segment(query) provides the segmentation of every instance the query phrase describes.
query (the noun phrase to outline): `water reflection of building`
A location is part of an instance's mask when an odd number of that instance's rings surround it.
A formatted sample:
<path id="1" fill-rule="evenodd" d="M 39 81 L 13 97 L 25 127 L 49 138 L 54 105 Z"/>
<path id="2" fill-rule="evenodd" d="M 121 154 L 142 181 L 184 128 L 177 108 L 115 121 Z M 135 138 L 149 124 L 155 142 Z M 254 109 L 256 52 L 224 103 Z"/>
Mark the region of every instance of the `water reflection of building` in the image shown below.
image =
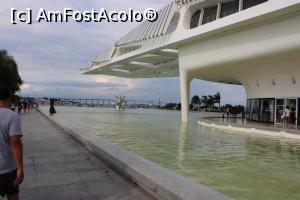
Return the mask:
<path id="1" fill-rule="evenodd" d="M 85 74 L 103 74 L 131 78 L 154 77 L 170 77 L 180 75 L 181 85 L 182 120 L 188 122 L 190 81 L 195 78 L 224 83 L 244 85 L 247 93 L 248 101 L 248 119 L 272 123 L 278 123 L 279 116 L 281 116 L 283 108 L 287 105 L 296 109 L 298 119 L 300 115 L 300 69 L 299 65 L 300 61 L 300 0 L 192 0 L 175 0 L 159 12 L 159 18 L 155 23 L 145 22 L 119 40 L 109 49 L 92 61 L 88 68 L 84 69 Z"/>
<path id="2" fill-rule="evenodd" d="M 178 154 L 177 161 L 178 165 L 181 169 L 185 169 L 184 168 L 183 162 L 186 155 L 187 147 L 186 148 L 187 143 L 189 127 L 187 123 L 183 123 L 181 126 L 179 138 Z"/>
<path id="3" fill-rule="evenodd" d="M 285 164 L 295 165 L 295 167 L 300 167 L 300 147 L 298 143 L 294 143 L 294 141 L 287 139 L 276 139 L 272 138 L 264 139 L 262 139 L 267 137 L 259 137 L 256 135 L 255 137 L 247 138 L 245 141 L 245 150 L 249 153 L 247 154 L 252 154 L 254 153 L 261 156 L 266 157 L 266 156 L 273 160 L 277 157 L 277 160 L 286 160 L 286 159 L 290 160 L 289 163 Z"/>

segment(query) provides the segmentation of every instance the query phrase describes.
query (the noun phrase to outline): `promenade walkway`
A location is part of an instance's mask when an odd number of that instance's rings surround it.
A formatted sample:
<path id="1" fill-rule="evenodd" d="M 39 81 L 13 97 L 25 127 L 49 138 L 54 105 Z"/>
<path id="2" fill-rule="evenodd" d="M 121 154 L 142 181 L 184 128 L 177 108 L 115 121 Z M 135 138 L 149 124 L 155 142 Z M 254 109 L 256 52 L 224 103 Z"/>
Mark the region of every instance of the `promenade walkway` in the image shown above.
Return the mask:
<path id="1" fill-rule="evenodd" d="M 111 168 L 74 140 L 36 111 L 30 113 L 22 116 L 24 132 L 23 143 L 24 141 L 25 180 L 21 188 L 21 200 L 97 200 L 101 199 L 110 200 L 117 200 L 122 199 L 126 200 L 151 199 L 150 197 L 135 185 L 117 173 Z"/>

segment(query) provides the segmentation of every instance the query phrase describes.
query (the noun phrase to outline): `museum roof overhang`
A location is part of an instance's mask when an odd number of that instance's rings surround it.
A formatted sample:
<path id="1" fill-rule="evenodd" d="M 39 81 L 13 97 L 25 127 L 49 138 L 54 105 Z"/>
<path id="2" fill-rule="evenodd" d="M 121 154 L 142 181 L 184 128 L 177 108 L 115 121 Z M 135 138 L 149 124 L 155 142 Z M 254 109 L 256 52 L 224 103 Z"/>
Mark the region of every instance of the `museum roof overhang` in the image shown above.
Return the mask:
<path id="1" fill-rule="evenodd" d="M 129 78 L 142 78 L 165 77 L 177 77 L 179 74 L 178 53 L 178 49 L 160 49 L 156 50 L 152 50 L 141 54 L 130 56 L 126 58 L 113 62 L 112 61 L 108 63 L 101 66 L 101 62 L 99 68 L 96 61 L 92 63 L 96 66 L 92 70 L 86 71 L 85 74 L 102 74 L 111 76 L 115 76 Z"/>

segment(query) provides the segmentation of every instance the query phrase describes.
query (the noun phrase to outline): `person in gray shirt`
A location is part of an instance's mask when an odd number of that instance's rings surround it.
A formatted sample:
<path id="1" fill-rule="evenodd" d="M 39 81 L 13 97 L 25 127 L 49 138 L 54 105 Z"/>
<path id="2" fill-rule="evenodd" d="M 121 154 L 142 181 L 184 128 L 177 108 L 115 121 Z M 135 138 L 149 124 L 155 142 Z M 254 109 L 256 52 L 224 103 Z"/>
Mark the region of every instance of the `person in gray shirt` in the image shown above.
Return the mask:
<path id="1" fill-rule="evenodd" d="M 19 186 L 22 182 L 24 178 L 23 165 L 23 148 L 21 139 L 22 135 L 21 124 L 21 120 L 18 114 L 14 112 L 9 109 L 11 96 L 9 90 L 5 86 L 0 86 L 0 196 L 6 196 L 8 200 L 18 200 Z"/>

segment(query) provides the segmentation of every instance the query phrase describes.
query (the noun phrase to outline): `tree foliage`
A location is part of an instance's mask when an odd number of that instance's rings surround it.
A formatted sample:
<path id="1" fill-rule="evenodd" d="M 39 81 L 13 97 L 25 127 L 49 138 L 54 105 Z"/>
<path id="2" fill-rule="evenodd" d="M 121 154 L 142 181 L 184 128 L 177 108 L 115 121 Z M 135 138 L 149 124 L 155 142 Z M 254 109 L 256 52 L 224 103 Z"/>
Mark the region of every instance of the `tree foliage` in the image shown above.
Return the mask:
<path id="1" fill-rule="evenodd" d="M 192 97 L 190 107 L 191 110 L 195 110 L 211 108 L 215 108 L 215 104 L 218 104 L 219 109 L 220 108 L 221 98 L 221 96 L 219 92 L 218 92 L 214 95 L 209 95 L 200 97 L 196 95 Z"/>
<path id="2" fill-rule="evenodd" d="M 161 108 L 169 110 L 174 110 L 176 108 L 177 104 L 178 103 L 168 103 L 163 107 Z"/>
<path id="3" fill-rule="evenodd" d="M 0 84 L 3 85 L 4 85 L 9 88 L 12 94 L 16 93 L 15 92 L 20 90 L 20 87 L 22 83 L 22 80 L 18 72 L 18 67 L 13 57 L 9 56 L 6 50 L 0 50 Z"/>
<path id="4" fill-rule="evenodd" d="M 192 97 L 191 102 L 192 106 L 199 105 L 200 103 L 200 99 L 198 95 L 196 95 Z"/>
<path id="5" fill-rule="evenodd" d="M 245 112 L 245 106 L 241 105 L 235 105 L 227 104 L 223 106 L 222 105 L 221 110 L 224 110 L 222 111 L 226 112 L 228 108 L 229 112 L 229 113 L 234 115 Z"/>

